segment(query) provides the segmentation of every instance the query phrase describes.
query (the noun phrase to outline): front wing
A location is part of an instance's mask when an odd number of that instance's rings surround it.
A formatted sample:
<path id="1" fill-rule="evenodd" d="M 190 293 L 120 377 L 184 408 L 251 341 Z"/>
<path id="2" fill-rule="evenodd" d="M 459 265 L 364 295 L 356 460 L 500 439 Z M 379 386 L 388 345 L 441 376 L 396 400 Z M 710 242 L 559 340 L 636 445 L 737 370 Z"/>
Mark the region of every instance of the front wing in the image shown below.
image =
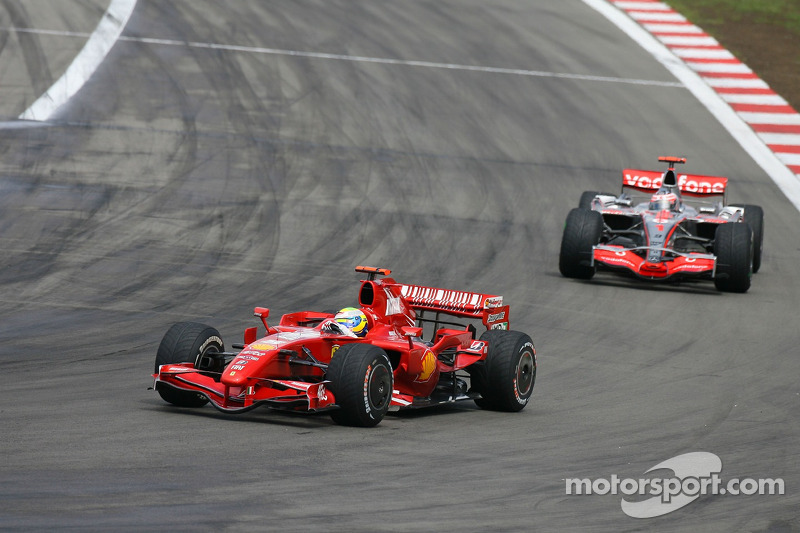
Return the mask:
<path id="1" fill-rule="evenodd" d="M 710 254 L 694 253 L 679 254 L 673 250 L 666 250 L 676 255 L 671 260 L 654 263 L 637 254 L 630 248 L 608 245 L 595 245 L 593 249 L 592 261 L 594 265 L 601 265 L 609 268 L 627 270 L 642 278 L 649 279 L 666 279 L 675 276 L 714 277 L 716 269 L 716 256 Z"/>
<path id="2" fill-rule="evenodd" d="M 231 413 L 243 413 L 262 406 L 274 409 L 304 412 L 320 412 L 338 408 L 333 393 L 328 389 L 329 381 L 313 383 L 283 379 L 258 379 L 246 386 L 228 386 L 214 379 L 218 373 L 195 370 L 192 363 L 162 365 L 154 376 L 154 389 L 158 390 L 163 387 L 171 387 L 182 391 L 195 392 L 207 398 L 213 406 L 221 411 Z M 392 410 L 418 406 L 413 397 L 394 389 L 390 406 Z"/>
<path id="3" fill-rule="evenodd" d="M 170 387 L 184 391 L 195 392 L 207 398 L 213 406 L 224 412 L 244 412 L 260 406 L 265 406 L 275 409 L 315 412 L 337 408 L 332 392 L 325 386 L 330 382 L 311 383 L 286 379 L 252 379 L 246 386 L 232 386 L 224 384 L 215 379 L 220 373 L 197 371 L 191 363 L 162 365 L 154 376 L 154 389 Z"/>

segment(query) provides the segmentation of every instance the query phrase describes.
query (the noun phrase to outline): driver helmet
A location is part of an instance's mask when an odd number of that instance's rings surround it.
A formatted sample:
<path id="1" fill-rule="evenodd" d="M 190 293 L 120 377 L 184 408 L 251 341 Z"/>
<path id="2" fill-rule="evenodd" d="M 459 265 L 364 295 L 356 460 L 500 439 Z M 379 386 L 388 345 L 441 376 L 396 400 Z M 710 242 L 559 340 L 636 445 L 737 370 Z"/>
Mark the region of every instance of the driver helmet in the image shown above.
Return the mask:
<path id="1" fill-rule="evenodd" d="M 678 195 L 671 191 L 660 190 L 652 196 L 649 205 L 649 209 L 655 211 L 669 210 L 673 211 L 678 209 Z"/>
<path id="2" fill-rule="evenodd" d="M 340 310 L 335 316 L 335 321 L 339 324 L 345 326 L 357 336 L 362 337 L 368 332 L 368 323 L 366 315 L 359 309 L 352 307 L 347 307 Z"/>

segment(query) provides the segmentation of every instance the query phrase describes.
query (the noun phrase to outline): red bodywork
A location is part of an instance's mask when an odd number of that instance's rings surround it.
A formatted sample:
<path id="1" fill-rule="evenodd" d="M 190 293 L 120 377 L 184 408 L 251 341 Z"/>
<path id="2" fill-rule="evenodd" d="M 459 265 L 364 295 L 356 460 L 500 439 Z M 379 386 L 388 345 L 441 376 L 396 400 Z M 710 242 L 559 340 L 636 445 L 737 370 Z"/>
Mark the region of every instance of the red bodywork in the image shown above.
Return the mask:
<path id="1" fill-rule="evenodd" d="M 369 332 L 362 338 L 345 335 L 330 328 L 334 314 L 307 311 L 285 314 L 275 326 L 267 324 L 268 308 L 255 308 L 255 315 L 260 317 L 266 329 L 266 335 L 259 338 L 255 327 L 246 329 L 244 347 L 232 357 L 221 372 L 198 370 L 193 363 L 161 365 L 154 376 L 156 388 L 166 386 L 199 393 L 208 398 L 215 407 L 226 412 L 241 412 L 261 405 L 300 411 L 320 411 L 336 407 L 336 399 L 326 385 L 325 372 L 327 365 L 338 348 L 347 343 L 368 343 L 383 349 L 392 363 L 394 380 L 391 404 L 394 409 L 428 405 L 441 374 L 454 372 L 486 359 L 488 343 L 475 339 L 475 328 L 469 325 L 459 328 L 439 320 L 441 315 L 478 320 L 488 329 L 508 329 L 509 308 L 500 296 L 461 291 L 455 291 L 398 283 L 392 278 L 375 279 L 375 274 L 388 275 L 390 271 L 369 267 L 356 267 L 357 271 L 369 274 L 369 279 L 362 280 L 359 295 L 359 306 L 369 321 Z M 434 323 L 435 336 L 426 342 L 421 339 L 423 328 L 418 326 L 425 313 L 434 313 L 435 318 L 423 321 Z"/>
<path id="2" fill-rule="evenodd" d="M 594 250 L 594 262 L 613 268 L 625 268 L 644 278 L 653 279 L 665 279 L 678 274 L 683 275 L 692 275 L 715 272 L 716 262 L 714 257 L 707 254 L 691 253 L 684 257 L 677 257 L 669 261 L 651 262 L 645 258 L 621 246 L 597 245 Z"/>

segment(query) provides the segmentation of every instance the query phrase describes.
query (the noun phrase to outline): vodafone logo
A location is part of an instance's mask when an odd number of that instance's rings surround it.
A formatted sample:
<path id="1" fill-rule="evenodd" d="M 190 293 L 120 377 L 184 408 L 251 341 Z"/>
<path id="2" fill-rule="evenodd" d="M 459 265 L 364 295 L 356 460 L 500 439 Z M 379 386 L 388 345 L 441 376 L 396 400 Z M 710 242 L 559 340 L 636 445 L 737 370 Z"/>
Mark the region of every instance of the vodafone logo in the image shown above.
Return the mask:
<path id="1" fill-rule="evenodd" d="M 623 173 L 623 185 L 632 187 L 650 189 L 659 189 L 663 182 L 663 176 L 659 173 L 645 171 L 645 174 L 635 174 Z"/>
<path id="2" fill-rule="evenodd" d="M 723 194 L 727 184 L 727 178 L 722 177 L 682 174 L 677 177 L 677 183 L 681 191 L 689 193 L 700 194 Z M 633 187 L 640 189 L 656 190 L 660 188 L 663 183 L 663 175 L 655 171 L 625 171 L 623 174 L 623 186 Z"/>
<path id="3" fill-rule="evenodd" d="M 618 264 L 627 266 L 633 268 L 635 263 L 623 257 L 609 256 L 602 256 L 599 260 L 605 263 L 612 264 Z"/>
<path id="4" fill-rule="evenodd" d="M 686 175 L 680 175 L 678 178 L 678 185 L 682 191 L 693 193 L 714 194 L 720 194 L 724 193 L 727 180 L 726 178 L 708 178 L 714 181 L 698 181 L 690 178 Z"/>

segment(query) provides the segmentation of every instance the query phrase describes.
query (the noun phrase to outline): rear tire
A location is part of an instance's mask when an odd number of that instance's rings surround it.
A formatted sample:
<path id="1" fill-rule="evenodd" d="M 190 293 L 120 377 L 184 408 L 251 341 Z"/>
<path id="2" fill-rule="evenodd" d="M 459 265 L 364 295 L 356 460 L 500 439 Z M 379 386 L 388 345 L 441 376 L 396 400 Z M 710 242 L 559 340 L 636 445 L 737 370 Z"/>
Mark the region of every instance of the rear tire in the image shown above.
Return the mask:
<path id="1" fill-rule="evenodd" d="M 569 213 L 565 223 L 562 239 L 559 260 L 559 269 L 562 275 L 569 278 L 590 279 L 594 276 L 596 269 L 592 264 L 593 246 L 599 243 L 602 236 L 603 226 L 603 218 L 599 212 L 580 208 L 573 208 Z"/>
<path id="2" fill-rule="evenodd" d="M 580 208 L 587 209 L 591 209 L 594 198 L 599 195 L 614 196 L 613 194 L 597 191 L 584 191 L 581 195 L 578 206 Z"/>
<path id="3" fill-rule="evenodd" d="M 734 204 L 733 207 L 740 207 L 744 208 L 744 215 L 743 220 L 751 227 L 753 234 L 753 273 L 757 273 L 760 269 L 763 246 L 764 222 L 764 214 L 763 210 L 760 206 L 747 204 Z"/>
<path id="4" fill-rule="evenodd" d="M 370 344 L 347 344 L 338 349 L 333 356 L 326 372 L 326 379 L 331 382 L 328 386 L 335 398 L 336 403 L 340 408 L 331 412 L 331 417 L 337 424 L 349 426 L 372 427 L 380 423 L 388 411 L 390 406 L 393 387 L 393 374 L 391 364 L 385 351 Z"/>
<path id="5" fill-rule="evenodd" d="M 579 202 L 578 207 L 584 209 L 591 209 L 592 202 L 597 195 L 602 194 L 598 191 L 584 191 L 581 195 Z"/>
<path id="6" fill-rule="evenodd" d="M 219 332 L 214 328 L 203 324 L 192 322 L 182 322 L 173 325 L 166 333 L 162 339 L 158 349 L 155 361 L 155 373 L 158 373 L 159 367 L 164 364 L 195 363 L 212 352 L 224 352 L 224 346 Z M 174 405 L 182 407 L 200 407 L 208 403 L 208 399 L 202 395 L 195 392 L 179 390 L 161 383 L 157 390 L 164 400 Z"/>
<path id="7" fill-rule="evenodd" d="M 501 330 L 488 330 L 481 335 L 480 340 L 488 342 L 488 355 L 485 361 L 470 372 L 474 388 L 481 394 L 482 398 L 474 400 L 480 408 L 512 412 L 521 411 L 527 404 L 531 396 L 535 383 L 537 365 L 534 345 L 530 337 L 522 332 Z"/>
<path id="8" fill-rule="evenodd" d="M 745 293 L 750 287 L 751 281 L 753 250 L 752 233 L 750 226 L 745 223 L 727 223 L 717 226 L 714 243 L 714 252 L 717 258 L 716 274 L 714 280 L 717 290 L 728 292 Z"/>

